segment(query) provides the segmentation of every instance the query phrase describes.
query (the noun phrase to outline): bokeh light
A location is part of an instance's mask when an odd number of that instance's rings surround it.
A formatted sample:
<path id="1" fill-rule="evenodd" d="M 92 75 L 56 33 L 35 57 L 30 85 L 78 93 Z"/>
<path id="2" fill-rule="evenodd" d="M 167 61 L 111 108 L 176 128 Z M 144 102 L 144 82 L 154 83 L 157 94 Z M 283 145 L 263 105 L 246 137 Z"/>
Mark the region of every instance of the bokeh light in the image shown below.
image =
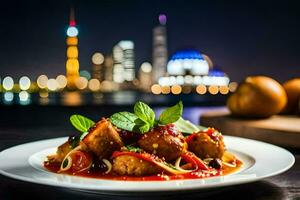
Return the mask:
<path id="1" fill-rule="evenodd" d="M 103 54 L 102 54 L 98 52 L 97 52 L 93 54 L 92 59 L 92 63 L 96 65 L 100 65 L 104 62 L 104 58 Z"/>
<path id="2" fill-rule="evenodd" d="M 19 80 L 19 86 L 21 90 L 28 90 L 30 87 L 31 83 L 30 79 L 26 76 L 22 76 Z"/>
<path id="3" fill-rule="evenodd" d="M 49 79 L 47 83 L 47 87 L 50 91 L 54 91 L 58 89 L 58 84 L 56 80 L 57 79 L 52 79 L 54 78 L 50 79 Z"/>
<path id="4" fill-rule="evenodd" d="M 192 89 L 191 86 L 183 86 L 182 88 L 182 92 L 185 94 L 187 94 L 191 93 Z"/>
<path id="5" fill-rule="evenodd" d="M 176 79 L 176 83 L 180 85 L 183 85 L 184 83 L 184 77 L 182 76 L 177 76 Z"/>
<path id="6" fill-rule="evenodd" d="M 161 86 L 159 84 L 155 84 L 151 86 L 151 91 L 152 93 L 158 95 L 159 93 L 160 95 L 162 91 L 161 90 Z"/>
<path id="7" fill-rule="evenodd" d="M 219 88 L 219 92 L 224 95 L 228 94 L 229 92 L 229 87 L 227 86 L 220 86 Z"/>
<path id="8" fill-rule="evenodd" d="M 162 86 L 161 89 L 162 94 L 169 94 L 171 91 L 170 87 L 168 86 Z"/>
<path id="9" fill-rule="evenodd" d="M 2 84 L 3 84 L 3 88 L 6 90 L 12 90 L 14 85 L 14 81 L 12 77 L 8 76 L 4 78 Z"/>
<path id="10" fill-rule="evenodd" d="M 14 97 L 14 94 L 11 92 L 5 92 L 4 95 L 4 101 L 9 102 L 13 101 Z"/>
<path id="11" fill-rule="evenodd" d="M 40 75 L 37 80 L 37 84 L 39 88 L 43 89 L 47 87 L 48 79 L 49 78 L 45 75 Z"/>
<path id="12" fill-rule="evenodd" d="M 228 86 L 229 88 L 230 93 L 231 92 L 235 92 L 238 86 L 238 83 L 236 82 L 231 82 L 231 84 L 230 82 Z"/>
<path id="13" fill-rule="evenodd" d="M 49 94 L 47 91 L 40 91 L 39 94 L 40 97 L 43 98 L 48 98 Z"/>
<path id="14" fill-rule="evenodd" d="M 66 87 L 67 85 L 67 80 L 66 76 L 62 75 L 58 75 L 56 78 L 56 80 L 58 88 L 61 88 L 62 89 Z"/>
<path id="15" fill-rule="evenodd" d="M 94 91 L 99 91 L 100 89 L 100 81 L 97 79 L 91 79 L 88 83 L 88 87 L 91 91 L 96 92 Z"/>
<path id="16" fill-rule="evenodd" d="M 202 94 L 201 95 L 206 93 L 207 91 L 207 87 L 204 85 L 199 85 L 196 87 L 196 91 L 198 94 Z"/>
<path id="17" fill-rule="evenodd" d="M 85 89 L 88 85 L 88 81 L 87 78 L 83 77 L 79 77 L 76 81 L 76 87 L 81 90 Z"/>
<path id="18" fill-rule="evenodd" d="M 29 98 L 29 93 L 26 91 L 22 91 L 19 93 L 19 97 L 20 101 L 27 101 Z"/>
<path id="19" fill-rule="evenodd" d="M 142 62 L 141 69 L 142 71 L 146 73 L 150 73 L 152 70 L 152 65 L 148 62 L 144 62 L 143 64 Z"/>
<path id="20" fill-rule="evenodd" d="M 30 94 L 26 91 L 21 91 L 19 94 L 19 103 L 22 105 L 26 105 L 30 104 Z"/>
<path id="21" fill-rule="evenodd" d="M 70 37 L 74 37 L 78 35 L 78 33 L 79 33 L 77 28 L 72 26 L 70 27 L 68 27 L 67 31 L 67 35 Z"/>
<path id="22" fill-rule="evenodd" d="M 186 84 L 191 84 L 189 85 L 193 84 L 194 80 L 193 76 L 189 75 L 186 75 L 184 78 L 184 80 Z"/>
<path id="23" fill-rule="evenodd" d="M 167 21 L 167 18 L 165 14 L 160 14 L 159 17 L 159 21 L 161 25 L 165 25 Z"/>
<path id="24" fill-rule="evenodd" d="M 180 94 L 182 91 L 182 89 L 180 85 L 173 85 L 171 88 L 171 92 L 176 95 Z"/>
<path id="25" fill-rule="evenodd" d="M 212 85 L 210 86 L 209 86 L 208 90 L 210 94 L 215 95 L 219 92 L 219 90 L 218 86 Z"/>
<path id="26" fill-rule="evenodd" d="M 88 80 L 92 79 L 91 78 L 91 76 L 90 72 L 89 72 L 86 70 L 81 70 L 80 72 L 80 76 L 83 77 L 84 77 Z"/>

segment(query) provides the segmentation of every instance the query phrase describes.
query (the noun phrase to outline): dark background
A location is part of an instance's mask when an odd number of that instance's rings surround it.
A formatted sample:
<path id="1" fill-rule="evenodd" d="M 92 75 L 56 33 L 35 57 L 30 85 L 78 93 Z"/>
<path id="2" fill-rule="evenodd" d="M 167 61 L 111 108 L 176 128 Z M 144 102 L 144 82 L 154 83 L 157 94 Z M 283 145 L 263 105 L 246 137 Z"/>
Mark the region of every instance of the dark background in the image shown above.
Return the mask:
<path id="1" fill-rule="evenodd" d="M 300 33 L 300 12 L 296 1 L 204 1 L 184 0 L 162 1 L 154 0 L 148 1 L 142 0 L 120 1 L 112 0 L 90 1 L 5 1 L 0 3 L 0 76 L 10 75 L 17 78 L 23 75 L 28 75 L 33 79 L 42 73 L 52 77 L 65 72 L 65 31 L 67 27 L 70 5 L 74 5 L 76 13 L 76 18 L 79 29 L 79 46 L 81 69 L 91 69 L 90 58 L 94 51 L 109 53 L 114 45 L 120 40 L 129 39 L 135 41 L 136 51 L 136 64 L 137 68 L 143 61 L 151 61 L 152 41 L 152 29 L 158 22 L 157 18 L 160 13 L 165 13 L 169 19 L 167 23 L 169 48 L 170 55 L 182 47 L 194 47 L 206 54 L 230 76 L 232 80 L 239 81 L 247 75 L 262 74 L 271 76 L 280 81 L 286 80 L 300 75 L 299 59 Z"/>

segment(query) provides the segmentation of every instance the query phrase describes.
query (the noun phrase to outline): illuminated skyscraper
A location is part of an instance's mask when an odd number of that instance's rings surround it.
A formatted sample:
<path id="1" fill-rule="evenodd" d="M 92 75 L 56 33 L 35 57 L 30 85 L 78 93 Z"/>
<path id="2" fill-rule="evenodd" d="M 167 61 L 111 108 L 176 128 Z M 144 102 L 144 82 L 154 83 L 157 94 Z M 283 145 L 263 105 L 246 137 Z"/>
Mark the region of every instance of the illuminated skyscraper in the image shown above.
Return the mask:
<path id="1" fill-rule="evenodd" d="M 67 30 L 67 36 L 66 40 L 67 48 L 67 52 L 66 71 L 66 75 L 68 83 L 67 84 L 68 88 L 73 89 L 77 88 L 76 87 L 76 82 L 79 77 L 79 70 L 78 51 L 78 37 L 77 39 L 78 33 L 78 29 L 76 28 L 75 15 L 74 10 L 75 9 L 71 8 L 69 26 Z"/>
<path id="2" fill-rule="evenodd" d="M 153 69 L 153 73 L 152 78 L 153 76 L 153 83 L 158 82 L 159 78 L 165 75 L 168 60 L 167 41 L 167 34 L 166 25 L 165 27 L 167 20 L 166 15 L 162 14 L 160 15 L 159 16 L 159 22 L 160 24 L 153 29 L 153 50 L 152 59 Z"/>
<path id="3" fill-rule="evenodd" d="M 123 59 L 123 51 L 121 47 L 118 44 L 114 46 L 113 51 L 113 81 L 119 83 L 125 82 L 124 81 L 124 66 L 122 65 Z"/>
<path id="4" fill-rule="evenodd" d="M 127 81 L 129 82 L 134 80 L 135 78 L 135 72 L 134 47 L 134 43 L 131 41 L 127 40 L 123 40 L 118 43 L 118 44 L 114 46 L 113 51 L 113 62 L 114 60 L 113 69 L 113 81 L 120 83 Z"/>

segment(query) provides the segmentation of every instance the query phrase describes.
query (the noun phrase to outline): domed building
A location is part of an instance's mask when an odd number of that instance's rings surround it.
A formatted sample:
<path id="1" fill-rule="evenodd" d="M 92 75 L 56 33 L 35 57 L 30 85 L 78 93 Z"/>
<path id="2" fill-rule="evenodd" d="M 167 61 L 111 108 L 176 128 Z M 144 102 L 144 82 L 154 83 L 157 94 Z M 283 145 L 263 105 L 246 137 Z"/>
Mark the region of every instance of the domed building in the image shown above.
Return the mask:
<path id="1" fill-rule="evenodd" d="M 174 54 L 172 56 L 170 60 L 167 65 L 167 71 L 169 75 L 207 75 L 209 71 L 209 65 L 208 63 L 198 51 L 194 50 L 180 50 L 182 51 L 178 51 Z"/>
<path id="2" fill-rule="evenodd" d="M 167 65 L 167 76 L 160 77 L 158 82 L 160 86 L 185 85 L 196 86 L 200 85 L 211 86 L 211 85 L 218 86 L 227 86 L 229 83 L 229 77 L 223 71 L 218 68 L 214 68 L 212 62 L 209 57 L 203 54 L 196 50 L 182 50 L 178 51 L 172 55 Z"/>
<path id="3" fill-rule="evenodd" d="M 228 76 L 224 73 L 226 72 L 224 72 L 220 69 L 216 67 L 215 67 L 211 69 L 210 68 L 208 75 L 208 76 L 217 77 L 223 77 Z"/>

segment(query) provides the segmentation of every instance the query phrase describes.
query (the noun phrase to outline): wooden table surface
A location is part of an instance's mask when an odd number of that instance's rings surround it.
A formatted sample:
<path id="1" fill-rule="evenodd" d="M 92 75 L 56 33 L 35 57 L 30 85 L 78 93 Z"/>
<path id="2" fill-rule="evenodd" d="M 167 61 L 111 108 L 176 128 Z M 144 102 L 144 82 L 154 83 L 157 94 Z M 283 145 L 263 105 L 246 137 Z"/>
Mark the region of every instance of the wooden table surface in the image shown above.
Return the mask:
<path id="1" fill-rule="evenodd" d="M 144 199 L 186 199 L 208 199 L 212 200 L 229 199 L 236 199 L 242 197 L 238 199 L 264 199 L 268 200 L 295 199 L 300 199 L 300 150 L 292 150 L 292 151 L 296 158 L 296 163 L 290 170 L 280 175 L 260 181 L 242 185 L 222 188 L 209 191 L 195 191 L 186 193 L 164 194 L 157 194 L 146 195 L 142 195 Z M 45 200 L 52 199 L 73 199 L 71 200 L 84 199 L 141 199 L 141 196 L 123 196 L 101 195 L 94 195 L 72 191 L 72 190 L 58 188 L 50 186 L 45 186 L 14 180 L 0 175 L 0 200 L 23 199 L 41 199 Z M 32 141 L 63 136 L 67 135 L 71 132 L 62 128 L 50 128 L 43 127 L 33 128 L 29 127 L 9 128 L 11 127 L 3 128 L 0 128 L 0 151 L 11 146 Z"/>
<path id="2" fill-rule="evenodd" d="M 226 109 L 216 109 L 212 111 L 203 112 L 200 118 L 201 125 L 208 127 L 214 127 L 221 131 L 224 134 L 235 136 L 242 137 L 263 141 L 277 145 L 292 148 L 300 148 L 300 117 L 296 115 L 275 115 L 268 118 L 255 119 L 251 118 L 245 118 L 235 117 L 231 116 L 230 111 Z"/>

